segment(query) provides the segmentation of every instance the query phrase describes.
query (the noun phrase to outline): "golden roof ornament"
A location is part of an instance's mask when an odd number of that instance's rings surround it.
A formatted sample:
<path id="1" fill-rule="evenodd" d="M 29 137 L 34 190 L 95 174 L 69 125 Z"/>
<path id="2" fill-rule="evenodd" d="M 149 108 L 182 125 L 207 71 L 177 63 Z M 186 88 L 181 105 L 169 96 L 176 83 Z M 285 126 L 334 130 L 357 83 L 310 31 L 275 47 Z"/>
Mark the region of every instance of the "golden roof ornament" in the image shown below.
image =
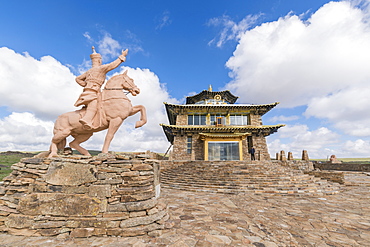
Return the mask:
<path id="1" fill-rule="evenodd" d="M 208 91 L 212 92 L 212 85 L 209 85 Z"/>

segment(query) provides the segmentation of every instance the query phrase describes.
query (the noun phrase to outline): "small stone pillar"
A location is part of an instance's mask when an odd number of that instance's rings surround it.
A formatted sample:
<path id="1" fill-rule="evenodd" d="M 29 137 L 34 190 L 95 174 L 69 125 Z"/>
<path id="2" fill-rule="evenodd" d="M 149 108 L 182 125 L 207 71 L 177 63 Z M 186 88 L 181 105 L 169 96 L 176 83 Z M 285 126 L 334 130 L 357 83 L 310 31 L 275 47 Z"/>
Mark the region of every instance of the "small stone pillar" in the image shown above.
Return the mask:
<path id="1" fill-rule="evenodd" d="M 276 160 L 280 160 L 280 154 L 278 153 L 276 153 Z"/>
<path id="2" fill-rule="evenodd" d="M 302 160 L 307 161 L 309 161 L 309 158 L 307 150 L 303 150 L 302 153 Z"/>
<path id="3" fill-rule="evenodd" d="M 282 161 L 286 161 L 285 151 L 283 150 L 281 150 L 280 153 L 280 160 Z"/>
<path id="4" fill-rule="evenodd" d="M 288 152 L 288 159 L 289 161 L 294 160 L 293 157 L 293 156 L 292 152 Z"/>

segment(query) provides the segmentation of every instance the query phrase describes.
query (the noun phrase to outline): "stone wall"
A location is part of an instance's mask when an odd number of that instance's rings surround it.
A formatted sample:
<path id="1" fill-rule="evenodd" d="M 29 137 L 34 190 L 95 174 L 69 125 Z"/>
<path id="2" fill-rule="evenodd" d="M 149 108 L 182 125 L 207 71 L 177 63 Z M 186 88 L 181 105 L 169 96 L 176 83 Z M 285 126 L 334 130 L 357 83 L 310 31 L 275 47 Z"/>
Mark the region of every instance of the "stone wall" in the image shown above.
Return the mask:
<path id="1" fill-rule="evenodd" d="M 250 125 L 257 126 L 263 125 L 262 124 L 262 119 L 260 115 L 251 114 L 250 117 Z"/>
<path id="2" fill-rule="evenodd" d="M 273 164 L 277 163 L 283 166 L 287 166 L 291 168 L 296 170 L 300 170 L 304 172 L 308 172 L 314 170 L 314 168 L 313 163 L 309 161 L 299 160 L 285 161 L 277 160 L 273 160 L 272 163 Z"/>
<path id="3" fill-rule="evenodd" d="M 334 171 L 324 171 L 316 170 L 318 171 L 313 171 L 305 172 L 310 175 L 314 175 L 315 177 L 319 177 L 330 181 L 338 183 L 343 184 L 345 183 L 345 179 L 344 172 Z"/>
<path id="4" fill-rule="evenodd" d="M 256 151 L 255 156 L 257 160 L 270 160 L 270 155 L 268 151 L 266 140 L 266 137 L 262 136 L 253 136 L 252 138 L 253 146 L 254 146 Z"/>
<path id="5" fill-rule="evenodd" d="M 172 154 L 172 159 L 175 160 L 191 160 L 191 154 L 188 154 L 187 151 L 187 136 L 182 136 L 178 135 L 174 137 L 174 140 Z"/>
<path id="6" fill-rule="evenodd" d="M 328 163 L 330 162 L 324 163 L 320 163 L 316 162 L 315 164 L 314 162 L 314 167 L 321 170 L 329 170 L 348 171 L 355 171 L 370 172 L 370 164 L 362 163 L 354 163 L 356 162 L 350 163 Z"/>
<path id="7" fill-rule="evenodd" d="M 177 115 L 176 120 L 176 125 L 187 125 L 188 123 L 188 116 L 186 115 Z"/>
<path id="8" fill-rule="evenodd" d="M 160 191 L 159 174 L 159 162 L 154 160 L 126 160 L 126 156 L 113 155 L 109 154 L 96 157 L 72 156 L 60 158 L 44 159 L 35 158 L 23 159 L 18 163 L 12 166 L 13 171 L 8 177 L 4 178 L 0 190 L 0 230 L 14 235 L 39 236 L 78 237 L 103 236 L 121 236 L 158 235 L 165 226 L 165 222 L 168 218 L 166 206 L 159 198 Z"/>

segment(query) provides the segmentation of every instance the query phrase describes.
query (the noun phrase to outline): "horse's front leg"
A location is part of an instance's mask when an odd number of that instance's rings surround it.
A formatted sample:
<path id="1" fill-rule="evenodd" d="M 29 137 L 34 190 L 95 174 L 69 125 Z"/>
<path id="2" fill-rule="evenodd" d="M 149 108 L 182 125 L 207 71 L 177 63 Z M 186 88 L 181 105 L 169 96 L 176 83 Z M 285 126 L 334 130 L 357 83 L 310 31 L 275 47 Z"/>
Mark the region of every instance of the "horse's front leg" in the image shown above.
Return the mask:
<path id="1" fill-rule="evenodd" d="M 140 121 L 137 121 L 135 125 L 135 128 L 141 127 L 145 124 L 147 123 L 147 119 L 146 110 L 144 106 L 142 105 L 136 105 L 135 107 L 134 105 L 130 114 L 130 116 L 131 116 L 139 112 L 140 110 Z"/>
<path id="2" fill-rule="evenodd" d="M 109 121 L 109 125 L 107 133 L 105 139 L 104 144 L 102 149 L 102 153 L 108 153 L 109 147 L 112 140 L 115 134 L 121 125 L 123 121 L 124 120 L 118 117 L 113 119 L 112 119 Z"/>
<path id="3" fill-rule="evenodd" d="M 73 135 L 73 136 L 75 139 L 71 142 L 69 143 L 70 147 L 75 149 L 83 155 L 87 156 L 91 156 L 91 154 L 84 148 L 80 146 L 80 144 L 88 140 L 93 134 L 92 131 L 91 133 L 85 134 Z"/>

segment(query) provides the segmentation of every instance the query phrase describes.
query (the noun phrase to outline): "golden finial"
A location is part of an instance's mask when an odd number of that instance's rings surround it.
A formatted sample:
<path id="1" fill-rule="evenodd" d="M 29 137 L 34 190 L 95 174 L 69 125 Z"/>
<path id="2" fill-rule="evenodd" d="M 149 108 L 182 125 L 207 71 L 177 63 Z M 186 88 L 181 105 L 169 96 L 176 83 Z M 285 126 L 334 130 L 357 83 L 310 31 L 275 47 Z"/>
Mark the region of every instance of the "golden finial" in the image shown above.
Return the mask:
<path id="1" fill-rule="evenodd" d="M 212 85 L 209 85 L 208 91 L 212 92 Z"/>

